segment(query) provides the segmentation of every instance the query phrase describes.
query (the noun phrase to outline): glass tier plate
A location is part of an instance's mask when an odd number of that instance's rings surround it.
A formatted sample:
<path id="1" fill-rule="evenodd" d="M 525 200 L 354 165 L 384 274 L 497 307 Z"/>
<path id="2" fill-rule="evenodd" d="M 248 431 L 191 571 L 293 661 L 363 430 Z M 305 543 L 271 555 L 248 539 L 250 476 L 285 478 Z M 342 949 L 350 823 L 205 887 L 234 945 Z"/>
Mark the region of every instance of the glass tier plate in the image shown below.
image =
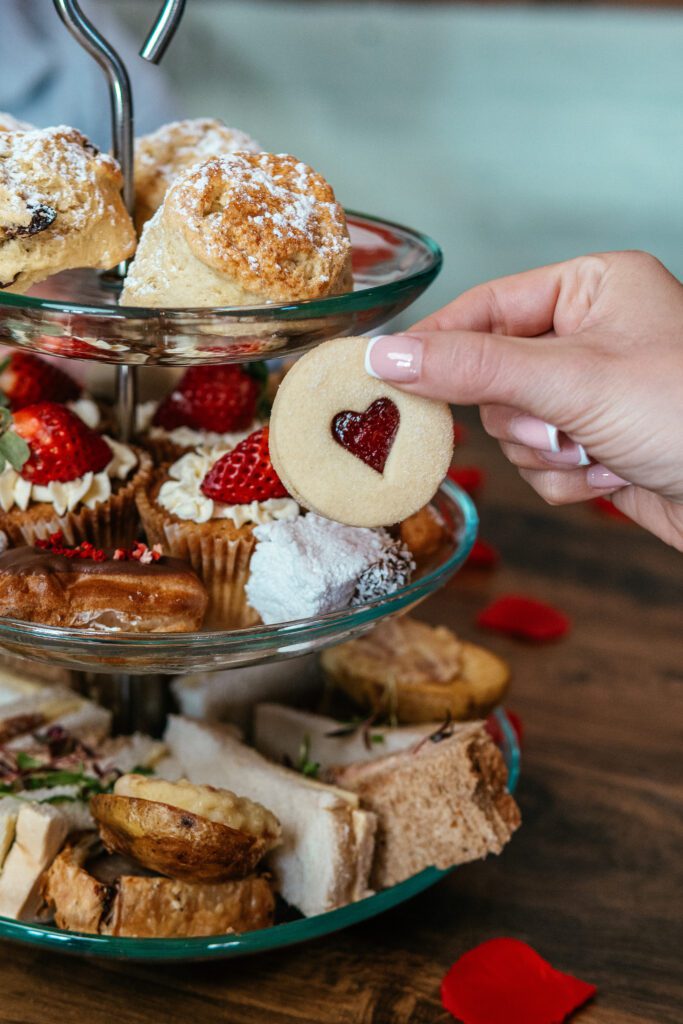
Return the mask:
<path id="1" fill-rule="evenodd" d="M 396 885 L 357 902 L 321 915 L 289 921 L 268 928 L 242 934 L 191 938 L 140 939 L 103 936 L 61 931 L 51 926 L 31 925 L 0 917 L 0 939 L 5 939 L 61 953 L 127 960 L 171 960 L 188 961 L 230 958 L 278 949 L 322 937 L 367 920 L 401 904 L 440 881 L 450 872 L 431 867 Z M 494 712 L 502 736 L 501 747 L 508 769 L 508 789 L 514 793 L 519 778 L 521 763 L 521 754 L 517 736 L 505 711 L 502 707 Z"/>
<path id="2" fill-rule="evenodd" d="M 214 670 L 295 656 L 346 640 L 370 628 L 380 619 L 411 607 L 428 596 L 445 583 L 463 564 L 473 546 L 478 524 L 477 512 L 469 496 L 447 479 L 432 502 L 447 527 L 447 538 L 436 553 L 419 570 L 409 584 L 384 597 L 353 608 L 281 624 L 230 631 L 204 631 L 191 633 L 155 634 L 111 633 L 53 627 L 0 617 L 0 648 L 22 656 L 72 669 L 94 672 L 144 674 L 171 674 Z"/>
<path id="3" fill-rule="evenodd" d="M 113 277 L 88 270 L 68 271 L 35 286 L 28 297 L 0 291 L 0 337 L 10 344 L 50 354 L 111 363 L 185 365 L 200 362 L 238 362 L 299 353 L 326 339 L 354 334 L 367 334 L 399 313 L 417 299 L 438 274 L 443 259 L 436 242 L 411 229 L 362 214 L 347 213 L 353 250 L 354 291 L 318 300 L 252 307 L 185 309 L 123 307 L 116 305 L 120 283 Z"/>

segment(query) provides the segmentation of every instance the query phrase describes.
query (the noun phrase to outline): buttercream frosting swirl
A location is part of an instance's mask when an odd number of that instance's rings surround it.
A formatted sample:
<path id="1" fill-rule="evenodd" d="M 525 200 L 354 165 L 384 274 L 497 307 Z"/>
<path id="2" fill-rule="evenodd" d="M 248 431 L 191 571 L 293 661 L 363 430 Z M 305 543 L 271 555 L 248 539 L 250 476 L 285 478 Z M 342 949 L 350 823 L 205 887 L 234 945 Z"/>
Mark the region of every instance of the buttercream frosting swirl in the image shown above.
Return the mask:
<path id="1" fill-rule="evenodd" d="M 207 449 L 219 448 L 224 452 L 230 450 L 256 430 L 260 429 L 265 424 L 256 418 L 245 431 L 241 431 L 221 433 L 213 431 L 199 430 L 186 426 L 179 426 L 169 431 L 162 427 L 151 425 L 158 403 L 153 401 L 143 403 L 138 406 L 136 417 L 136 426 L 139 434 L 147 433 L 151 440 L 167 440 L 182 448 L 194 448 L 201 447 Z"/>
<path id="2" fill-rule="evenodd" d="M 291 498 L 275 498 L 243 504 L 232 505 L 215 501 L 202 493 L 201 484 L 210 468 L 232 448 L 205 449 L 201 447 L 184 455 L 169 468 L 169 479 L 162 484 L 157 499 L 159 504 L 178 518 L 200 523 L 218 519 L 231 519 L 237 527 L 247 524 L 264 524 L 282 520 L 295 520 L 299 514 L 299 505 Z"/>
<path id="3" fill-rule="evenodd" d="M 15 505 L 24 512 L 31 502 L 45 502 L 53 505 L 57 514 L 62 515 L 80 505 L 90 509 L 108 499 L 112 492 L 112 479 L 125 480 L 138 463 L 138 458 L 133 449 L 108 437 L 104 437 L 112 451 L 112 459 L 100 473 L 89 472 L 80 477 L 65 482 L 53 481 L 46 485 L 36 485 L 25 479 L 8 464 L 0 474 L 0 508 L 8 513 Z"/>

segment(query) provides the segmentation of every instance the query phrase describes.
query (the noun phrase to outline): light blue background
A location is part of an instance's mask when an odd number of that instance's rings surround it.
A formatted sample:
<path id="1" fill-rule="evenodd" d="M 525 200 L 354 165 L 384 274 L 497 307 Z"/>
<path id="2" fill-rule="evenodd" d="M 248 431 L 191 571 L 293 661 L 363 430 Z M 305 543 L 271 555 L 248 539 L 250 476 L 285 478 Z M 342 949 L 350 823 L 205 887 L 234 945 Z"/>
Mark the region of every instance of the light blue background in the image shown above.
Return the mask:
<path id="1" fill-rule="evenodd" d="M 557 7 L 487 7 L 416 4 L 237 2 L 230 0 L 188 0 L 188 16 L 165 62 L 187 114 L 216 114 L 254 134 L 266 148 L 294 152 L 327 175 L 345 205 L 402 221 L 431 233 L 445 247 L 445 271 L 416 310 L 424 313 L 480 280 L 589 251 L 628 248 L 649 249 L 683 277 L 683 15 L 679 12 Z M 129 0 L 118 6 L 137 33 L 156 5 Z"/>

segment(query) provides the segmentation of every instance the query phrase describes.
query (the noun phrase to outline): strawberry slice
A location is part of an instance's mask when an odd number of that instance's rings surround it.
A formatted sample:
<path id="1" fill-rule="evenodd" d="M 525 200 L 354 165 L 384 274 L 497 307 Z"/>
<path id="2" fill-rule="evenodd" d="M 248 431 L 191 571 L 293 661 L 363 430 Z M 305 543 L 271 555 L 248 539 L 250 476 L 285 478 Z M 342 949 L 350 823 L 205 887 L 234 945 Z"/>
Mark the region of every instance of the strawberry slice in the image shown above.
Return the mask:
<path id="1" fill-rule="evenodd" d="M 264 427 L 254 432 L 216 462 L 206 475 L 201 485 L 201 492 L 213 500 L 229 504 L 248 504 L 254 501 L 263 501 L 273 498 L 287 497 L 288 493 L 273 468 L 269 453 L 268 428 Z"/>
<path id="2" fill-rule="evenodd" d="M 192 367 L 185 374 L 175 389 L 157 408 L 152 424 L 169 431 L 182 426 L 193 429 L 223 433 L 244 430 L 253 422 L 264 387 L 265 366 L 258 364 L 256 369 L 230 364 Z"/>
<path id="3" fill-rule="evenodd" d="M 0 389 L 6 397 L 10 410 L 15 411 L 33 403 L 45 401 L 62 402 L 74 401 L 80 396 L 81 388 L 70 376 L 55 366 L 28 352 L 16 351 L 0 366 Z"/>
<path id="4" fill-rule="evenodd" d="M 21 476 L 37 485 L 46 485 L 53 481 L 64 482 L 78 478 L 89 472 L 101 472 L 112 459 L 112 451 L 106 441 L 66 407 L 52 402 L 41 402 L 26 407 L 13 414 L 14 432 L 28 444 L 31 453 L 21 468 Z"/>

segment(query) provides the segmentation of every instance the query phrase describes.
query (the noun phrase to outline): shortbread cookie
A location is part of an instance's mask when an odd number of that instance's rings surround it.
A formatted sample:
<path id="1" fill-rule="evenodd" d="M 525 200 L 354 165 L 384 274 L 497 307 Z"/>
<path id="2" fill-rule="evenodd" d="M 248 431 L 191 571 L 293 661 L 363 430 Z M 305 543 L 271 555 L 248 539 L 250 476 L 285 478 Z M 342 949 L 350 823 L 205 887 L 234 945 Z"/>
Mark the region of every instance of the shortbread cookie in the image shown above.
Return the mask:
<path id="1" fill-rule="evenodd" d="M 433 497 L 449 467 L 453 449 L 452 417 L 448 405 L 401 391 L 369 375 L 363 367 L 368 338 L 330 340 L 307 354 L 289 371 L 276 396 L 270 425 L 270 449 L 273 465 L 290 494 L 305 507 L 348 525 L 372 527 L 397 523 L 419 510 Z"/>
<path id="2" fill-rule="evenodd" d="M 167 193 L 164 202 L 145 228 L 123 289 L 121 303 L 128 306 L 207 307 L 236 306 L 311 299 L 347 291 L 351 286 L 351 246 L 343 209 L 335 200 L 333 190 L 321 176 L 290 155 L 240 153 L 211 159 L 179 176 Z"/>
<path id="3" fill-rule="evenodd" d="M 42 130 L 0 132 L 0 289 L 22 293 L 35 283 L 63 270 L 80 267 L 109 269 L 131 255 L 136 245 L 135 230 L 121 197 L 122 175 L 114 159 L 100 152 L 76 129 L 61 126 Z"/>
<path id="4" fill-rule="evenodd" d="M 135 145 L 135 222 L 138 233 L 160 206 L 169 187 L 181 172 L 210 158 L 242 151 L 256 153 L 263 149 L 253 138 L 241 131 L 227 127 L 221 120 L 209 118 L 197 118 L 177 121 L 164 125 L 154 132 L 137 139 Z M 0 129 L 2 124 L 2 117 L 0 113 Z"/>

